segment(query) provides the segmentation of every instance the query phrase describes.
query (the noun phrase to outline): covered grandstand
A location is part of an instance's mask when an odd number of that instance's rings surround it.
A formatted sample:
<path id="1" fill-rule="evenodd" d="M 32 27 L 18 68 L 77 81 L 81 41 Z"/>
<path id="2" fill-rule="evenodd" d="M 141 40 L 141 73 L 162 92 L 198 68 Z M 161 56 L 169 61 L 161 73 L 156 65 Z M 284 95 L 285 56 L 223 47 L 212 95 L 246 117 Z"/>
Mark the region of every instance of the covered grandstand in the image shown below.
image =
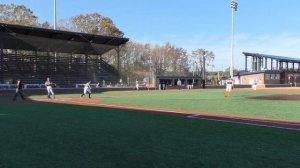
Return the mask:
<path id="1" fill-rule="evenodd" d="M 245 72 L 237 73 L 239 74 L 234 75 L 234 79 L 236 84 L 251 84 L 254 82 L 264 85 L 296 85 L 300 83 L 300 59 L 296 58 L 289 57 L 264 54 L 255 53 L 243 52 L 245 59 Z"/>
<path id="2" fill-rule="evenodd" d="M 83 83 L 87 81 L 97 82 L 105 80 L 113 82 L 119 80 L 119 71 L 120 59 L 119 47 L 130 40 L 127 38 L 123 38 L 97 35 L 65 31 L 15 25 L 0 23 L 0 83 L 5 84 L 14 83 L 15 80 L 22 79 L 24 83 L 28 83 L 39 84 L 44 82 L 47 77 L 50 77 L 52 81 L 54 81 L 61 86 L 73 87 L 78 83 Z M 103 54 L 113 49 L 117 50 L 118 60 L 118 65 L 116 68 L 102 59 Z"/>

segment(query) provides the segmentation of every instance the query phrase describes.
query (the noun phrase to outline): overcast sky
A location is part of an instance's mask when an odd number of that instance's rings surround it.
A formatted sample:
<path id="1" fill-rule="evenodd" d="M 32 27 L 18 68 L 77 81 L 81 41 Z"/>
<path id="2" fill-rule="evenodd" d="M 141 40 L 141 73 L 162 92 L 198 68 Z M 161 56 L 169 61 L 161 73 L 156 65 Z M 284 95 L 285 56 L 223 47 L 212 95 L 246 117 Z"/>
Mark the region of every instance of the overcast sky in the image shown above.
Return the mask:
<path id="1" fill-rule="evenodd" d="M 231 0 L 57 0 L 57 18 L 62 19 L 81 14 L 97 12 L 112 19 L 117 26 L 125 33 L 125 36 L 136 42 L 165 44 L 163 43 L 170 42 L 178 47 L 185 48 L 190 52 L 199 48 L 204 48 L 213 51 L 216 55 L 215 66 L 214 70 L 222 70 L 230 65 L 230 36 L 231 14 L 230 4 Z M 235 16 L 235 32 L 236 36 L 234 65 L 239 68 L 244 68 L 244 59 L 242 51 L 278 55 L 300 58 L 300 0 L 238 0 L 239 6 Z M 1 0 L 1 3 L 8 4 L 12 3 L 29 7 L 40 19 L 40 22 L 48 21 L 53 24 L 53 0 Z"/>

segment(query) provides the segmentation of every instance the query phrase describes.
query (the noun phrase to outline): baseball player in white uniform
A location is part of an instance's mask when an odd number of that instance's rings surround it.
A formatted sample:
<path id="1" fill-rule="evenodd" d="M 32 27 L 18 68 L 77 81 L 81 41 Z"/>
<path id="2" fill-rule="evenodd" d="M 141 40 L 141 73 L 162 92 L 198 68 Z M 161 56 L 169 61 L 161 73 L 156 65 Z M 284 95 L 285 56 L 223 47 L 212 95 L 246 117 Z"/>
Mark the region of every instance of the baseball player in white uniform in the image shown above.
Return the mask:
<path id="1" fill-rule="evenodd" d="M 226 81 L 226 86 L 225 97 L 227 97 L 231 95 L 231 91 L 233 86 L 233 82 L 231 79 Z"/>
<path id="2" fill-rule="evenodd" d="M 257 81 L 255 79 L 252 84 L 252 88 L 255 92 L 257 89 Z"/>
<path id="3" fill-rule="evenodd" d="M 47 78 L 47 81 L 45 82 L 45 86 L 47 90 L 48 95 L 48 99 L 49 97 L 50 99 L 52 94 L 54 99 L 55 97 L 55 95 L 52 88 L 52 85 L 55 85 L 55 83 L 52 83 L 50 80 L 50 78 Z"/>
<path id="4" fill-rule="evenodd" d="M 82 97 L 86 94 L 88 93 L 89 94 L 89 98 L 91 98 L 91 90 L 90 81 L 84 85 L 84 90 L 82 95 L 80 96 Z"/>
<path id="5" fill-rule="evenodd" d="M 136 89 L 138 92 L 139 88 L 139 83 L 137 79 L 136 80 Z"/>

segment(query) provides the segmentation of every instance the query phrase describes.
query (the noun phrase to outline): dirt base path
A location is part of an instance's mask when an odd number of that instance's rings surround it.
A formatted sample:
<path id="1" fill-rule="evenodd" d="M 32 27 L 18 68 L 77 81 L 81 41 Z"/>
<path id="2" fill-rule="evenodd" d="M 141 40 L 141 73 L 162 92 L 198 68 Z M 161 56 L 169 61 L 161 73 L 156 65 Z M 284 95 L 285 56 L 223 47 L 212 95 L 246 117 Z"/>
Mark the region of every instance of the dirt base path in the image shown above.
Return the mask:
<path id="1" fill-rule="evenodd" d="M 86 98 L 76 98 L 69 98 L 47 99 L 34 99 L 33 102 L 46 103 L 59 103 L 64 104 L 81 105 L 86 106 L 101 107 L 117 109 L 121 109 L 132 110 L 142 112 L 149 112 L 166 113 L 176 115 L 180 115 L 192 118 L 209 120 L 226 122 L 243 124 L 270 127 L 288 129 L 300 131 L 300 121 L 294 121 L 278 119 L 273 119 L 261 117 L 257 117 L 240 115 L 221 114 L 217 113 L 207 112 L 201 112 L 185 110 L 180 110 L 170 109 L 151 107 L 143 107 L 128 105 L 115 104 L 101 103 L 101 98 L 94 98 L 90 99 Z"/>

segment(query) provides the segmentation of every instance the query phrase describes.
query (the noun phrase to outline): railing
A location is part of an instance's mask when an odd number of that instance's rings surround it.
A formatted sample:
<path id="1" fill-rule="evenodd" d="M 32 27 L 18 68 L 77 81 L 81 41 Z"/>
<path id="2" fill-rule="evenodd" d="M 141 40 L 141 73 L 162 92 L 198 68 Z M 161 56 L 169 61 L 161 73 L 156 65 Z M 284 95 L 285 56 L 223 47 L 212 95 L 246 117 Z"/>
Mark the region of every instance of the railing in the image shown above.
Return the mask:
<path id="1" fill-rule="evenodd" d="M 53 82 L 55 82 L 61 86 L 70 86 L 75 87 L 75 84 L 81 83 L 85 83 L 91 80 L 94 82 L 101 82 L 102 80 L 111 81 L 118 81 L 119 77 L 119 73 L 117 69 L 105 61 L 101 59 L 89 59 L 88 63 L 78 63 L 74 62 L 68 57 L 61 57 L 57 58 L 57 62 L 55 64 L 53 60 L 53 55 L 37 55 L 31 54 L 25 55 L 7 54 L 7 53 L 3 55 L 3 66 L 1 67 L 0 82 L 6 83 L 7 82 L 12 83 L 17 79 L 21 79 L 25 83 L 37 84 L 44 83 L 47 77 L 50 77 Z M 31 85 L 27 87 L 37 88 L 39 85 Z M 10 88 L 6 84 L 0 88 Z"/>

